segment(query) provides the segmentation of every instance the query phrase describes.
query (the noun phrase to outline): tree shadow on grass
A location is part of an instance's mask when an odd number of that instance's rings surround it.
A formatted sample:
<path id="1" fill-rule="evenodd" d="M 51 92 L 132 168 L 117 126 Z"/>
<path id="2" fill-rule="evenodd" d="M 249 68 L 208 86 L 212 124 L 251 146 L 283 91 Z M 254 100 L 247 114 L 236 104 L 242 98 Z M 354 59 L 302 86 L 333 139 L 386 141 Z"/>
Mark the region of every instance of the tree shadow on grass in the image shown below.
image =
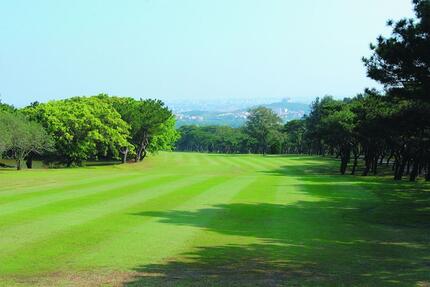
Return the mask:
<path id="1" fill-rule="evenodd" d="M 394 181 L 393 178 L 392 162 L 388 166 L 386 163 L 378 165 L 378 171 L 376 175 L 373 175 L 371 171 L 367 176 L 361 176 L 364 169 L 364 160 L 359 160 L 356 170 L 355 175 L 351 175 L 352 163 L 349 164 L 345 175 L 341 175 L 339 171 L 340 164 L 340 160 L 334 157 L 298 156 L 292 156 L 288 158 L 288 165 L 286 165 L 274 170 L 266 171 L 266 172 L 277 175 L 290 175 L 292 171 L 297 172 L 303 175 L 316 177 L 321 176 L 325 176 L 325 178 L 320 178 L 319 181 L 328 181 L 333 180 L 329 176 L 333 176 L 342 181 L 373 181 L 378 180 L 389 181 L 395 184 L 406 182 L 408 182 L 408 176 L 404 174 L 404 181 Z"/>
<path id="2" fill-rule="evenodd" d="M 285 248 L 281 246 L 266 244 L 253 244 L 249 245 L 230 245 L 211 247 L 202 247 L 196 248 L 194 252 L 183 254 L 187 259 L 171 261 L 164 264 L 154 264 L 141 266 L 135 269 L 139 274 L 131 281 L 124 284 L 129 287 L 136 286 L 279 286 L 293 283 L 314 282 L 318 277 L 317 270 L 313 268 L 312 263 L 308 263 L 299 265 L 295 262 L 288 262 L 284 256 Z M 268 254 L 273 254 L 269 258 Z"/>
<path id="3" fill-rule="evenodd" d="M 195 211 L 148 211 L 134 214 L 138 216 L 157 218 L 159 222 L 181 226 L 190 226 L 225 235 L 240 236 L 257 239 L 258 243 L 214 246 L 201 246 L 166 263 L 143 265 L 136 268 L 137 276 L 124 286 L 335 286 L 430 286 L 430 185 L 421 183 L 395 182 L 382 178 L 366 178 L 351 176 L 341 176 L 334 173 L 332 163 L 318 164 L 312 162 L 305 164 L 298 162 L 278 169 L 263 172 L 271 175 L 288 176 L 298 180 L 294 189 L 311 196 L 312 200 L 304 200 L 289 204 L 259 203 L 243 203 L 221 204 Z M 290 189 L 285 185 L 285 197 Z"/>
<path id="4" fill-rule="evenodd" d="M 264 171 L 264 173 L 280 176 L 287 176 L 295 178 L 303 184 L 301 185 L 306 192 L 310 194 L 324 199 L 335 200 L 342 205 L 346 204 L 355 206 L 360 209 L 361 219 L 368 222 L 384 224 L 412 226 L 430 223 L 430 184 L 426 182 L 395 181 L 390 178 L 375 176 L 369 176 L 365 177 L 361 176 L 341 175 L 335 172 L 330 163 L 323 161 L 324 164 L 319 164 L 315 165 L 314 163 L 291 165 L 268 171 Z M 369 198 L 366 194 L 371 194 L 374 198 Z"/>
<path id="5" fill-rule="evenodd" d="M 384 224 L 373 222 L 373 215 L 337 197 L 325 201 L 311 202 L 304 201 L 291 205 L 285 205 L 265 203 L 255 204 L 223 204 L 191 212 L 187 211 L 143 212 L 135 215 L 158 218 L 160 222 L 182 226 L 192 226 L 226 235 L 240 236 L 258 238 L 261 243 L 210 247 L 201 247 L 190 253 L 184 254 L 178 259 L 166 263 L 141 266 L 135 269 L 139 274 L 132 282 L 128 282 L 125 286 L 200 286 L 204 285 L 217 286 L 321 286 L 410 286 L 430 280 L 430 261 L 429 221 L 418 222 L 411 226 Z M 413 211 L 429 218 L 428 212 Z"/>

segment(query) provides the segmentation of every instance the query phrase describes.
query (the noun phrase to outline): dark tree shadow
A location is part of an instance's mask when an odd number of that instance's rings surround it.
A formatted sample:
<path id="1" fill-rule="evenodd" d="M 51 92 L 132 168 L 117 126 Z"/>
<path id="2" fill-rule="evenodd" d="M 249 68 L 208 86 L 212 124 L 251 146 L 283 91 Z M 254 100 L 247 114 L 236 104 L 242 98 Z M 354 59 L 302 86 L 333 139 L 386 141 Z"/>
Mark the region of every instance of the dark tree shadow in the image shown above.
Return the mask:
<path id="1" fill-rule="evenodd" d="M 287 284 L 303 285 L 304 281 L 309 283 L 316 282 L 319 277 L 318 271 L 311 262 L 305 263 L 289 262 L 285 256 L 285 247 L 268 244 L 253 244 L 251 245 L 231 245 L 212 247 L 204 247 L 196 248 L 195 252 L 184 254 L 185 260 L 171 261 L 165 264 L 154 264 L 141 266 L 135 269 L 139 275 L 124 286 L 240 286 L 279 286 Z M 273 255 L 268 257 L 268 253 Z"/>
<path id="2" fill-rule="evenodd" d="M 198 227 L 224 234 L 247 236 L 262 239 L 264 243 L 248 245 L 230 245 L 214 247 L 202 247 L 191 253 L 183 255 L 183 259 L 161 264 L 147 265 L 136 268 L 140 275 L 125 286 L 151 286 L 155 285 L 188 286 L 240 286 L 323 285 L 332 286 L 341 283 L 346 286 L 357 285 L 374 286 L 397 285 L 412 286 L 420 281 L 430 280 L 430 266 L 429 221 L 416 222 L 414 227 L 378 224 L 371 213 L 340 205 L 332 201 L 321 203 L 303 202 L 294 206 L 270 204 L 236 204 L 220 205 L 195 212 L 178 211 L 162 212 L 144 212 L 136 215 L 156 217 L 162 222 L 172 224 Z M 363 224 L 363 218 L 372 223 Z M 428 214 L 424 214 L 429 219 Z"/>

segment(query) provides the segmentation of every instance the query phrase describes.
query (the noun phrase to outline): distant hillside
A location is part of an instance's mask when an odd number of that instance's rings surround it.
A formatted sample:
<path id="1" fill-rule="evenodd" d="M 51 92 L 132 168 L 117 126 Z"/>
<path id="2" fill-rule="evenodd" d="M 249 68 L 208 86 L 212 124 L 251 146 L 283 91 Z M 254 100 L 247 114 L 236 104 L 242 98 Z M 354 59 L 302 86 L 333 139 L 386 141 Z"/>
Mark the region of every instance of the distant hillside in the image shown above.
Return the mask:
<path id="1" fill-rule="evenodd" d="M 233 111 L 206 111 L 196 110 L 181 112 L 174 112 L 177 119 L 177 126 L 190 125 L 226 125 L 234 127 L 238 127 L 244 124 L 248 115 L 248 109 L 257 106 L 253 106 Z M 302 117 L 309 112 L 309 105 L 301 103 L 294 103 L 287 100 L 281 100 L 283 101 L 267 104 L 263 104 L 258 106 L 264 106 L 271 109 L 281 117 L 286 122 L 293 119 L 297 119 Z"/>

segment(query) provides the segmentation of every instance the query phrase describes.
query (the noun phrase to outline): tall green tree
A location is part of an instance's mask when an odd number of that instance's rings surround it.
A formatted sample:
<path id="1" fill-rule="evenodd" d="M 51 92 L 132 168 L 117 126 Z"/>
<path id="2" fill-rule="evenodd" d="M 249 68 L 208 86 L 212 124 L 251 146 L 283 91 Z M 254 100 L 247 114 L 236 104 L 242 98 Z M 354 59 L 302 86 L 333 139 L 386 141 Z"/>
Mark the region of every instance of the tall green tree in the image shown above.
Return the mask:
<path id="1" fill-rule="evenodd" d="M 256 143 L 256 151 L 259 153 L 266 154 L 272 141 L 276 138 L 281 129 L 282 125 L 282 121 L 280 117 L 270 109 L 263 107 L 257 107 L 249 110 L 249 115 L 246 122 L 244 130 L 251 137 L 255 139 Z"/>
<path id="2" fill-rule="evenodd" d="M 11 148 L 12 140 L 11 136 L 11 132 L 9 126 L 4 123 L 6 122 L 8 115 L 4 112 L 0 112 L 0 159 L 4 152 Z"/>
<path id="3" fill-rule="evenodd" d="M 325 130 L 322 125 L 323 123 L 323 119 L 333 113 L 341 110 L 343 105 L 342 101 L 336 100 L 329 96 L 324 96 L 322 99 L 318 98 L 312 103 L 311 108 L 309 115 L 305 117 L 306 132 L 305 133 L 306 143 L 310 152 L 316 154 L 321 155 L 325 155 L 327 152 L 332 154 L 334 153 L 333 148 L 328 146 L 326 141 Z"/>
<path id="4" fill-rule="evenodd" d="M 304 152 L 304 135 L 306 131 L 305 122 L 305 120 L 301 119 L 296 119 L 288 122 L 284 125 L 283 131 L 286 135 L 286 148 L 285 152 L 288 153 L 295 153 L 299 154 Z"/>
<path id="5" fill-rule="evenodd" d="M 146 157 L 148 151 L 157 151 L 166 148 L 170 150 L 177 138 L 177 136 L 173 130 L 175 120 L 172 113 L 161 100 L 149 99 L 144 99 L 137 100 L 130 98 L 110 97 L 102 93 L 98 98 L 111 103 L 114 108 L 118 111 L 124 121 L 130 125 L 131 142 L 136 153 L 136 161 L 140 161 Z M 129 152 L 125 149 L 124 153 Z"/>
<path id="6" fill-rule="evenodd" d="M 426 0 L 413 0 L 416 19 L 403 19 L 396 22 L 388 21 L 388 25 L 392 27 L 392 35 L 388 37 L 379 37 L 376 44 L 371 44 L 371 48 L 374 53 L 368 58 L 363 58 L 364 63 L 367 68 L 367 72 L 369 77 L 383 84 L 389 94 L 409 99 L 417 99 L 430 102 L 430 1 Z"/>
<path id="7" fill-rule="evenodd" d="M 383 154 L 386 149 L 388 138 L 392 135 L 392 131 L 388 128 L 388 119 L 392 106 L 384 97 L 373 91 L 368 91 L 368 93 L 362 94 L 353 99 L 349 106 L 350 110 L 355 114 L 354 141 L 353 149 L 354 161 L 353 171 L 355 172 L 358 157 L 361 152 L 364 156 L 365 167 L 363 171 L 363 175 L 367 175 L 371 170 L 376 175 L 378 160 Z"/>
<path id="8" fill-rule="evenodd" d="M 54 139 L 55 143 L 57 157 L 60 162 L 64 162 L 67 166 L 76 165 L 81 165 L 84 160 L 91 159 L 95 159 L 108 157 L 119 158 L 119 150 L 131 144 L 128 142 L 130 126 L 121 119 L 121 115 L 109 104 L 95 97 L 76 97 L 65 100 L 53 101 L 43 104 L 39 104 L 28 107 L 24 111 L 30 118 L 40 122 Z"/>
<path id="9" fill-rule="evenodd" d="M 340 169 L 340 174 L 345 174 L 346 169 L 348 164 L 350 160 L 351 151 L 353 143 L 354 133 L 353 135 L 354 130 L 355 114 L 350 110 L 348 105 L 344 104 L 341 110 L 333 112 L 322 119 L 321 127 L 324 135 L 325 141 L 328 145 L 336 149 L 340 157 L 341 162 Z"/>
<path id="10" fill-rule="evenodd" d="M 137 111 L 134 115 L 138 117 L 132 121 L 132 143 L 134 144 L 136 151 L 136 159 L 139 161 L 145 158 L 152 141 L 159 135 L 163 134 L 163 130 L 167 121 L 171 120 L 173 116 L 172 112 L 167 108 L 161 100 L 150 99 L 142 100 L 137 102 L 135 107 Z"/>
<path id="11" fill-rule="evenodd" d="M 389 21 L 388 25 L 392 27 L 392 34 L 388 37 L 379 37 L 376 44 L 370 45 L 373 53 L 370 57 L 363 59 L 369 77 L 383 84 L 390 101 L 398 105 L 397 113 L 391 113 L 391 121 L 396 123 L 393 132 L 397 135 L 397 141 L 401 142 L 396 149 L 395 179 L 401 179 L 405 168 L 408 174 L 409 166 L 413 166 L 410 176 L 411 181 L 415 180 L 419 170 L 426 165 L 430 179 L 430 159 L 428 155 L 430 148 L 430 123 L 427 119 L 430 111 L 430 0 L 413 0 L 416 19 L 403 19 L 397 22 Z M 415 120 L 419 114 L 422 120 Z"/>
<path id="12" fill-rule="evenodd" d="M 46 132 L 40 124 L 27 120 L 24 116 L 19 113 L 8 113 L 0 112 L 0 125 L 5 133 L 9 137 L 5 147 L 16 161 L 17 170 L 20 170 L 22 161 L 32 152 L 37 153 L 41 153 L 52 149 L 53 143 L 51 137 Z"/>

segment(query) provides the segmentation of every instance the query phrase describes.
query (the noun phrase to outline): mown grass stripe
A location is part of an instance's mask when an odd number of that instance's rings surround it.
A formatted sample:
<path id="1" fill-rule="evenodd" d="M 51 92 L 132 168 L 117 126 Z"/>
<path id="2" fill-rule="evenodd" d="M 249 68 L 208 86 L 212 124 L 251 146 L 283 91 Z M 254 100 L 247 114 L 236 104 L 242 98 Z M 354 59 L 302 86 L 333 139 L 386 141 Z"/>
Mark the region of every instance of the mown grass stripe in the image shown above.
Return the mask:
<path id="1" fill-rule="evenodd" d="M 121 197 L 102 201 L 92 205 L 56 215 L 48 218 L 44 218 L 28 223 L 8 228 L 2 230 L 2 233 L 8 235 L 4 237 L 0 237 L 0 244 L 4 249 L 0 250 L 0 254 L 5 250 L 12 250 L 23 244 L 27 244 L 32 241 L 39 240 L 48 237 L 52 234 L 84 223 L 91 220 L 104 216 L 111 213 L 117 212 L 130 206 L 149 199 L 169 192 L 173 189 L 178 187 L 185 186 L 194 180 L 197 181 L 205 180 L 205 177 L 185 178 L 177 175 L 173 180 L 157 184 L 148 187 L 144 189 L 138 184 L 128 187 L 128 192 Z M 22 234 L 26 234 L 26 236 L 19 236 Z"/>
<path id="2" fill-rule="evenodd" d="M 209 156 L 209 154 L 201 154 L 204 155 L 202 158 L 204 160 L 205 164 L 205 166 L 210 167 L 218 167 L 220 164 L 220 162 L 218 161 L 216 156 Z"/>
<path id="3" fill-rule="evenodd" d="M 274 162 L 274 158 L 270 156 L 265 156 L 259 155 L 261 156 L 253 157 L 249 157 L 248 160 L 258 165 L 264 169 L 269 170 L 273 169 L 279 166 L 279 164 L 278 162 Z"/>
<path id="4" fill-rule="evenodd" d="M 230 159 L 232 157 L 236 157 L 233 155 L 224 155 L 220 154 L 218 155 L 208 154 L 207 156 L 210 158 L 212 158 L 218 162 L 220 167 L 224 170 L 225 168 L 229 168 L 230 170 L 243 171 L 244 166 L 235 162 Z"/>
<path id="5" fill-rule="evenodd" d="M 79 183 L 67 184 L 63 184 L 59 186 L 46 188 L 48 187 L 42 185 L 37 187 L 37 189 L 32 191 L 19 193 L 12 193 L 4 196 L 0 196 L 0 210 L 3 209 L 5 204 L 14 203 L 18 201 L 25 200 L 33 198 L 47 198 L 52 195 L 58 194 L 59 193 L 63 194 L 71 192 L 78 192 L 81 190 L 85 190 L 88 188 L 93 189 L 99 187 L 107 186 L 118 181 L 123 182 L 121 181 L 126 180 L 129 178 L 134 178 L 141 177 L 141 175 L 137 175 L 125 173 L 122 173 L 117 175 L 105 177 L 94 177 L 89 180 L 84 179 L 83 182 L 79 180 Z"/>
<path id="6" fill-rule="evenodd" d="M 57 170 L 53 169 L 45 170 L 25 170 L 18 173 L 10 171 L 3 173 L 0 170 L 0 181 L 4 183 L 0 188 L 0 196 L 11 194 L 16 194 L 22 192 L 28 193 L 34 190 L 38 191 L 40 187 L 49 188 L 59 184 L 66 186 L 70 184 L 73 185 L 77 182 L 81 184 L 92 181 L 98 178 L 107 178 L 115 176 L 122 173 L 122 169 L 111 166 L 109 169 L 102 169 L 80 168 L 69 170 L 61 169 Z M 131 174 L 137 171 L 129 168 L 126 173 Z M 24 181 L 21 179 L 23 178 L 27 179 Z"/>
<path id="7" fill-rule="evenodd" d="M 76 253 L 75 247 L 79 246 L 78 242 L 83 242 L 88 247 L 126 228 L 131 224 L 140 223 L 137 221 L 129 221 L 132 212 L 138 212 L 144 206 L 156 206 L 162 204 L 167 208 L 176 206 L 205 191 L 208 187 L 217 185 L 224 182 L 227 178 L 215 177 L 196 177 L 195 183 L 188 179 L 187 184 L 180 185 L 176 182 L 175 186 L 162 192 L 153 193 L 152 196 L 140 201 L 135 201 L 131 204 L 115 210 L 110 209 L 111 212 L 100 214 L 102 216 L 95 216 L 72 226 L 70 228 L 58 230 L 50 236 L 41 241 L 40 238 L 26 243 L 19 251 L 20 254 L 38 254 L 38 265 L 44 265 L 40 260 L 59 257 L 62 258 L 71 253 Z M 15 255 L 11 256 L 6 256 L 5 261 L 9 257 L 15 262 L 20 259 Z M 111 228 L 103 229 L 103 222 L 108 222 Z M 80 238 L 73 238 L 71 234 L 80 234 Z M 94 228 L 98 228 L 98 233 L 89 232 Z M 27 257 L 20 260 L 28 261 L 32 259 Z M 61 241 L 61 247 L 55 244 Z M 50 265 L 49 259 L 44 263 Z M 0 266 L 0 273 L 2 271 Z"/>
<path id="8" fill-rule="evenodd" d="M 189 212 L 189 224 L 191 224 L 203 227 L 190 238 L 187 241 L 188 248 L 181 250 L 182 254 L 177 254 L 187 260 L 187 256 L 184 256 L 188 250 L 193 250 L 196 245 L 200 248 L 204 246 L 213 246 L 213 242 L 207 242 L 208 232 L 214 232 L 217 239 L 221 242 L 225 241 L 231 243 L 244 243 L 248 240 L 252 242 L 256 239 L 252 236 L 247 238 L 246 234 L 238 236 L 235 234 L 229 234 L 228 230 L 236 231 L 244 228 L 242 227 L 256 224 L 247 220 L 253 216 L 244 217 L 243 219 L 244 214 L 240 213 L 236 210 L 237 204 L 257 204 L 269 201 L 273 198 L 275 192 L 273 186 L 268 192 L 267 188 L 270 178 L 263 179 L 256 177 L 242 176 L 242 184 L 235 185 L 235 192 L 231 192 L 221 199 L 219 198 L 210 198 L 210 204 L 205 205 L 203 209 L 199 209 Z M 192 210 L 195 208 L 189 207 L 184 207 L 185 210 Z M 199 213 L 207 214 L 200 219 Z M 172 215 L 168 218 L 174 218 Z"/>
<path id="9" fill-rule="evenodd" d="M 22 197 L 33 196 L 38 196 L 41 191 L 46 194 L 76 189 L 83 187 L 90 186 L 95 183 L 99 181 L 108 181 L 118 179 L 122 177 L 129 177 L 134 175 L 136 173 L 120 172 L 116 174 L 106 175 L 101 176 L 97 175 L 90 176 L 83 174 L 78 178 L 74 179 L 69 179 L 57 178 L 53 180 L 47 182 L 40 179 L 34 182 L 31 186 L 27 186 L 24 190 L 20 190 L 13 187 L 8 187 L 7 191 L 0 192 L 0 203 L 7 202 L 11 202 Z M 32 174 L 32 176 L 37 176 L 37 174 Z M 61 188 L 57 187 L 61 184 Z"/>
<path id="10" fill-rule="evenodd" d="M 179 204 L 169 205 L 164 204 L 164 199 L 158 198 L 156 200 L 155 205 L 147 205 L 143 206 L 139 213 L 135 215 L 138 220 L 139 224 L 135 224 L 129 227 L 128 231 L 121 233 L 117 232 L 114 236 L 106 239 L 89 251 L 82 263 L 78 258 L 75 264 L 96 264 L 102 262 L 110 261 L 110 258 L 116 258 L 121 257 L 125 259 L 122 265 L 128 265 L 131 267 L 136 264 L 142 263 L 146 260 L 161 260 L 166 256 L 172 256 L 192 247 L 193 238 L 207 232 L 202 228 L 181 228 L 176 225 L 171 225 L 163 223 L 163 217 L 156 217 L 157 213 L 163 214 L 188 212 L 191 214 L 201 208 L 207 208 L 215 204 L 220 204 L 227 203 L 237 194 L 247 189 L 256 179 L 252 177 L 215 177 L 221 179 L 216 185 L 210 186 L 204 186 L 202 191 L 192 198 Z M 131 250 L 139 250 L 140 239 L 143 235 L 148 244 L 156 243 L 157 245 L 162 244 L 164 247 L 162 251 L 148 247 L 144 254 L 137 254 Z M 206 226 L 211 219 L 210 217 L 195 218 L 197 226 Z M 95 254 L 99 254 L 104 250 L 109 250 L 109 255 L 104 256 L 97 263 L 92 260 Z M 124 241 L 128 242 L 128 252 L 118 248 Z"/>
<path id="11" fill-rule="evenodd" d="M 98 182 L 94 185 L 90 185 L 85 188 L 77 190 L 75 189 L 69 190 L 65 192 L 58 191 L 54 193 L 42 194 L 38 197 L 30 197 L 30 199 L 22 199 L 17 202 L 6 203 L 0 206 L 0 216 L 11 214 L 24 211 L 24 210 L 31 209 L 42 206 L 55 203 L 56 202 L 68 199 L 73 199 L 105 191 L 106 189 L 126 187 L 128 185 L 141 182 L 147 180 L 151 180 L 150 176 L 145 177 L 139 176 L 129 176 L 120 180 L 118 179 L 110 181 L 104 182 Z M 155 177 L 160 177 L 158 176 L 152 176 Z"/>
<path id="12" fill-rule="evenodd" d="M 236 156 L 238 157 L 233 156 L 229 159 L 234 162 L 235 162 L 240 165 L 247 167 L 248 171 L 258 171 L 264 169 L 264 168 L 260 163 L 256 163 L 250 160 L 250 156 Z"/>
<path id="13" fill-rule="evenodd" d="M 178 178 L 177 176 L 167 175 L 154 176 L 136 177 L 116 184 L 104 185 L 96 189 L 89 189 L 81 192 L 75 196 L 65 196 L 62 198 L 54 201 L 50 200 L 41 205 L 31 206 L 24 210 L 20 210 L 0 217 L 0 231 L 7 226 L 20 224 L 48 216 L 52 216 L 59 213 L 63 213 L 72 210 L 84 207 L 95 203 L 99 203 L 105 200 L 111 200 L 114 198 L 126 196 L 131 193 L 123 190 L 138 186 L 143 189 L 147 186 L 151 186 L 170 181 L 168 180 Z"/>

